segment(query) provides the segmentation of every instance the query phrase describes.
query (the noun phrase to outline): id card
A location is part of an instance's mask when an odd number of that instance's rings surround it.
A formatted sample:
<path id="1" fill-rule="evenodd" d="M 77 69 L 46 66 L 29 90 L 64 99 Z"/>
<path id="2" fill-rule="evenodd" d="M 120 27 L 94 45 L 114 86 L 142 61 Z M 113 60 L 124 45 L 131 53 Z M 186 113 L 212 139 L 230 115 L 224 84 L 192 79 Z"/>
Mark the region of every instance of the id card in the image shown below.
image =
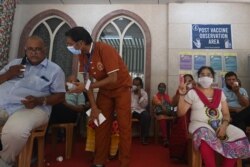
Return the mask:
<path id="1" fill-rule="evenodd" d="M 88 79 L 85 85 L 85 89 L 88 90 L 89 90 L 90 85 L 91 83 L 90 79 Z"/>

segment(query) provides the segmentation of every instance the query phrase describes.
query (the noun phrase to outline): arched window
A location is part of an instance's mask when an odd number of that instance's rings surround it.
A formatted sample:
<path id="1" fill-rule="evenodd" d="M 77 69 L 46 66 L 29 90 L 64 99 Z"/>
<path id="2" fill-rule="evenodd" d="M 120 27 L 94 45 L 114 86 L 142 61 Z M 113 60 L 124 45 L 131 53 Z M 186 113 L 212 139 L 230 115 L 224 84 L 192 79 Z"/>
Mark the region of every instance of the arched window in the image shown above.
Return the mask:
<path id="1" fill-rule="evenodd" d="M 100 32 L 97 39 L 101 41 L 105 42 L 115 47 L 122 57 L 128 68 L 130 72 L 130 73 L 133 78 L 138 76 L 142 78 L 144 81 L 145 63 L 145 40 L 144 35 L 139 25 L 132 19 L 128 17 L 124 16 L 119 16 L 115 18 L 114 18 L 107 23 Z"/>
<path id="2" fill-rule="evenodd" d="M 138 16 L 134 13 L 124 10 L 117 10 L 103 17 L 98 23 L 95 27 L 92 33 L 93 38 L 98 41 L 102 41 L 107 43 L 115 47 L 122 57 L 128 68 L 130 73 L 133 78 L 139 76 L 144 80 L 145 84 L 145 88 L 148 93 L 150 93 L 150 85 L 151 63 L 151 38 L 149 30 L 147 26 L 143 20 Z"/>
<path id="3" fill-rule="evenodd" d="M 65 20 L 65 14 L 61 13 L 62 12 L 55 10 L 51 10 L 54 12 L 48 11 L 44 12 L 38 16 L 40 20 L 35 20 L 36 16 L 25 26 L 27 27 L 31 27 L 28 31 L 24 32 L 23 31 L 22 37 L 25 38 L 32 35 L 36 35 L 40 37 L 44 40 L 47 47 L 47 53 L 48 59 L 49 59 L 57 64 L 64 70 L 65 74 L 65 76 L 71 75 L 73 72 L 75 75 L 74 65 L 76 60 L 73 60 L 73 56 L 72 55 L 67 49 L 65 42 L 65 32 L 71 28 L 72 27 L 67 20 L 68 19 L 69 20 L 67 16 Z M 41 17 L 42 14 L 45 17 Z M 19 50 L 20 52 L 20 48 L 19 46 Z M 72 23 L 72 20 L 70 20 L 71 22 Z M 75 24 L 72 25 L 75 26 Z M 33 22 L 36 21 L 35 23 Z M 20 45 L 22 44 L 21 42 Z"/>
<path id="4" fill-rule="evenodd" d="M 65 42 L 65 32 L 70 29 L 70 27 L 66 22 L 66 21 L 59 17 L 53 16 L 45 18 L 42 21 L 37 24 L 31 32 L 30 35 L 36 35 L 42 38 L 45 42 L 48 47 L 47 49 L 48 53 L 48 58 L 60 66 L 64 71 L 66 76 L 72 74 L 72 60 L 73 56 L 69 52 L 67 49 Z"/>

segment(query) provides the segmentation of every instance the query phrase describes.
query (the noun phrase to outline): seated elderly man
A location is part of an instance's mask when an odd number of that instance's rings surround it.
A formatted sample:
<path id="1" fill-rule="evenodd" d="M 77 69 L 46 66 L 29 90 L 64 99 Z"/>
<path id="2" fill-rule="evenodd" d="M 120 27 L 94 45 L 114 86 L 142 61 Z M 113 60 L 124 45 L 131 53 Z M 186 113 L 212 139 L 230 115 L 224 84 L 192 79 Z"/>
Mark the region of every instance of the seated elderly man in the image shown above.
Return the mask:
<path id="1" fill-rule="evenodd" d="M 249 98 L 247 92 L 244 88 L 240 87 L 241 84 L 239 82 L 236 73 L 232 72 L 229 72 L 225 74 L 225 85 L 226 85 L 223 89 L 223 91 L 226 97 L 227 102 L 229 107 L 230 115 L 232 119 L 232 124 L 238 127 L 244 131 L 245 131 L 247 126 L 250 126 L 250 115 Z"/>
<path id="2" fill-rule="evenodd" d="M 25 46 L 26 56 L 22 59 L 13 60 L 0 71 L 0 122 L 3 126 L 1 137 L 2 145 L 2 151 L 0 151 L 0 167 L 11 167 L 15 161 L 17 155 L 19 154 L 26 143 L 31 131 L 36 128 L 48 122 L 51 110 L 51 105 L 53 105 L 64 101 L 65 91 L 65 78 L 64 73 L 60 67 L 46 58 L 44 43 L 42 39 L 36 36 L 33 36 L 28 38 Z"/>

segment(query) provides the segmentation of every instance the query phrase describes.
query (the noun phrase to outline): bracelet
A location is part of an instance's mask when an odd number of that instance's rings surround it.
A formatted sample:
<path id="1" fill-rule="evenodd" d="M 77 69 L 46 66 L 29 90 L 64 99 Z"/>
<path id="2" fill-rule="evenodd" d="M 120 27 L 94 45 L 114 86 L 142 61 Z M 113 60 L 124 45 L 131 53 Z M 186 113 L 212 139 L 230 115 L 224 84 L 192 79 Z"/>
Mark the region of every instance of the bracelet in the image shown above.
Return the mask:
<path id="1" fill-rule="evenodd" d="M 230 124 L 230 120 L 224 119 L 222 119 L 222 123 L 225 122 L 227 122 L 228 126 Z"/>
<path id="2" fill-rule="evenodd" d="M 187 94 L 181 94 L 179 93 L 180 96 L 185 96 Z"/>

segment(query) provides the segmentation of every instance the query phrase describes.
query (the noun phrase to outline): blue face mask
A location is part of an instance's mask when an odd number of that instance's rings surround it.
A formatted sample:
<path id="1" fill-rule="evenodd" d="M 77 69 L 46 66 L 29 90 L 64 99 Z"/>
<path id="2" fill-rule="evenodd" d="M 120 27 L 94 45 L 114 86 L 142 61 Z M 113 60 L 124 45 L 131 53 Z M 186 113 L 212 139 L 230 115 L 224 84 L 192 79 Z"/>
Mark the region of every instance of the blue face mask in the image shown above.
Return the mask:
<path id="1" fill-rule="evenodd" d="M 77 55 L 81 54 L 81 50 L 78 50 L 73 47 L 74 46 L 67 46 L 67 48 L 73 55 Z"/>

